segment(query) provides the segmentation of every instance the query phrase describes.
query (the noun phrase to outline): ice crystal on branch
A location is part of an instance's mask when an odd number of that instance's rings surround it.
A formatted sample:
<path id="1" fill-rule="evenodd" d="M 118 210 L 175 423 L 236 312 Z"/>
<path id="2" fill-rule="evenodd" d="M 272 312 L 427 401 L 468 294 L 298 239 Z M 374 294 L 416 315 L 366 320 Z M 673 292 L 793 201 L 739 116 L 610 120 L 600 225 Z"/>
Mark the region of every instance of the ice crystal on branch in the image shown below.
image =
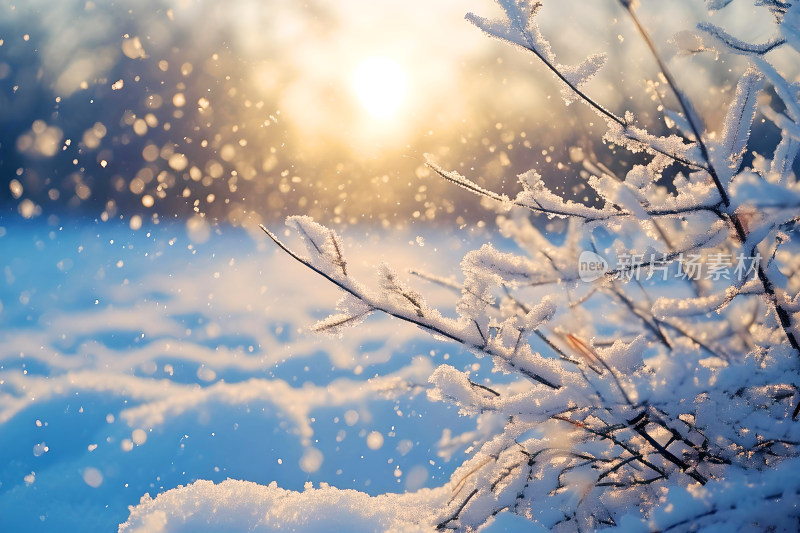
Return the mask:
<path id="1" fill-rule="evenodd" d="M 552 67 L 553 72 L 565 85 L 560 92 L 565 103 L 569 104 L 579 99 L 575 92 L 596 75 L 606 62 L 606 54 L 594 54 L 575 66 L 568 66 L 557 63 L 550 44 L 543 36 L 535 19 L 542 5 L 539 1 L 523 0 L 497 0 L 505 13 L 505 20 L 489 20 L 471 13 L 466 18 L 489 35 L 530 50 L 546 63 Z"/>

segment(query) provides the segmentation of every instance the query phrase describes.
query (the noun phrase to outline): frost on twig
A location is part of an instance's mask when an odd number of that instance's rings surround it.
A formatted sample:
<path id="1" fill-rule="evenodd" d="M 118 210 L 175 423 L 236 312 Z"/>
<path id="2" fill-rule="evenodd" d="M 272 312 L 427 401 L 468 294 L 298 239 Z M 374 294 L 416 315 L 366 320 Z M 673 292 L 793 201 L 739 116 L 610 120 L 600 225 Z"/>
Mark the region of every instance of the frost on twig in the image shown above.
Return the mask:
<path id="1" fill-rule="evenodd" d="M 287 225 L 297 230 L 303 238 L 310 256 L 309 261 L 326 273 L 336 277 L 347 278 L 346 262 L 342 254 L 342 243 L 340 238 L 333 232 L 314 222 L 309 216 L 292 216 L 287 219 Z"/>
<path id="2" fill-rule="evenodd" d="M 539 1 L 525 0 L 496 0 L 504 12 L 506 18 L 501 20 L 490 20 L 471 13 L 466 18 L 489 35 L 519 46 L 536 54 L 551 70 L 558 79 L 565 85 L 560 92 L 565 103 L 569 104 L 579 99 L 577 92 L 591 79 L 596 75 L 606 62 L 606 54 L 594 54 L 576 66 L 568 66 L 557 63 L 556 58 L 549 43 L 542 34 L 535 19 L 542 5 Z"/>
<path id="3" fill-rule="evenodd" d="M 737 85 L 734 101 L 730 104 L 719 144 L 720 153 L 726 157 L 716 167 L 727 169 L 726 181 L 730 181 L 733 175 L 738 172 L 748 145 L 751 126 L 756 113 L 757 95 L 763 83 L 763 75 L 757 70 L 751 67 L 740 79 Z"/>

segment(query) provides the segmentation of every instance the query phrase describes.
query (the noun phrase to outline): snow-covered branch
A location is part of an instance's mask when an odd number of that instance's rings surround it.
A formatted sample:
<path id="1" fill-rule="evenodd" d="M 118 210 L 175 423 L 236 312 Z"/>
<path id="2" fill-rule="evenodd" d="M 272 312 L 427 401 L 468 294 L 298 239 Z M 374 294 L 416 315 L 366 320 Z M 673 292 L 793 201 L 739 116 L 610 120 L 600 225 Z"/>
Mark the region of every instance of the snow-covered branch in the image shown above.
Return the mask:
<path id="1" fill-rule="evenodd" d="M 628 165 L 624 178 L 588 160 L 582 174 L 600 202 L 569 199 L 535 169 L 516 176 L 521 191 L 513 198 L 428 160 L 426 165 L 444 179 L 496 204 L 498 233 L 516 246 L 487 244 L 464 255 L 459 274 L 421 276 L 458 294 L 454 313 L 441 313 L 387 265 L 378 266 L 377 289 L 370 289 L 350 277 L 339 236 L 304 216 L 287 220 L 305 242 L 309 257 L 302 257 L 265 228 L 261 227 L 281 249 L 345 293 L 335 314 L 317 324 L 316 330 L 337 334 L 379 311 L 493 361 L 494 369 L 517 379 L 481 381 L 451 365 L 440 365 L 429 378 L 428 399 L 453 404 L 462 415 L 477 417 L 492 429 L 443 439 L 449 449 L 469 442 L 469 458 L 453 473 L 440 506 L 419 520 L 443 530 L 473 531 L 507 511 L 549 528 L 563 531 L 604 528 L 678 530 L 735 524 L 777 530 L 796 527 L 798 485 L 779 472 L 796 466 L 800 449 L 800 344 L 800 264 L 796 240 L 800 191 L 794 172 L 800 148 L 798 87 L 770 61 L 770 53 L 796 53 L 799 4 L 761 2 L 775 14 L 777 36 L 765 43 L 746 43 L 707 23 L 698 29 L 724 53 L 747 56 L 751 64 L 741 75 L 716 133 L 682 89 L 639 17 L 635 2 L 619 1 L 659 68 L 677 107 L 663 110 L 666 119 L 679 126 L 680 135 L 661 136 L 635 124 L 631 111 L 617 115 L 588 96 L 586 86 L 606 62 L 599 53 L 573 67 L 560 64 L 536 19 L 543 4 L 529 0 L 498 0 L 504 18 L 492 20 L 470 14 L 468 19 L 486 33 L 533 53 L 560 82 L 565 103 L 582 100 L 608 123 L 604 140 L 647 161 Z M 547 234 L 531 214 L 564 219 L 561 235 Z M 780 131 L 778 139 L 753 138 L 759 116 Z M 781 100 L 775 104 L 763 97 L 766 86 Z M 729 1 L 710 2 L 711 9 L 725 9 Z"/>

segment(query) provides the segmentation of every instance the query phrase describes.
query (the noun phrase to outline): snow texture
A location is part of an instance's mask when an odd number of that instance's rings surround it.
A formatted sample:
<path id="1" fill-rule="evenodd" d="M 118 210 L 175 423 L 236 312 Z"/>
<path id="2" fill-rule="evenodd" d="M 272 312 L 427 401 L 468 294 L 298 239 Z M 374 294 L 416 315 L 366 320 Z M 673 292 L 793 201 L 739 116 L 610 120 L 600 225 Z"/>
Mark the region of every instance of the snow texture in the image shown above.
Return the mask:
<path id="1" fill-rule="evenodd" d="M 118 528 L 121 533 L 161 533 L 231 531 L 273 532 L 286 531 L 304 532 L 331 531 L 373 532 L 382 531 L 399 533 L 430 531 L 430 524 L 419 523 L 419 515 L 443 499 L 443 491 L 421 491 L 413 495 L 383 495 L 375 497 L 353 490 L 340 490 L 327 486 L 316 488 L 308 486 L 301 492 L 282 490 L 274 483 L 267 486 L 245 481 L 227 480 L 218 484 L 208 481 L 198 481 L 185 487 L 179 487 L 160 494 L 154 499 L 145 494 L 137 506 L 132 508 L 130 518 Z"/>

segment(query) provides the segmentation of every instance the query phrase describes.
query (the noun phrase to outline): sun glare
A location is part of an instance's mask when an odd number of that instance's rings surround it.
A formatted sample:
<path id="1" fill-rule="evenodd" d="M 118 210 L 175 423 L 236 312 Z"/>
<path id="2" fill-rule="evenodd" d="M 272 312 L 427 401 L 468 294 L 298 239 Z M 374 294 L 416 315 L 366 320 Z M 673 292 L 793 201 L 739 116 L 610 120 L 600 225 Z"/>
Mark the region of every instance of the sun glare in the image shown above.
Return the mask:
<path id="1" fill-rule="evenodd" d="M 361 103 L 368 113 L 376 118 L 385 119 L 395 114 L 402 104 L 405 98 L 407 80 L 404 70 L 397 62 L 390 58 L 381 56 L 364 59 L 356 69 L 353 80 L 354 88 Z"/>

